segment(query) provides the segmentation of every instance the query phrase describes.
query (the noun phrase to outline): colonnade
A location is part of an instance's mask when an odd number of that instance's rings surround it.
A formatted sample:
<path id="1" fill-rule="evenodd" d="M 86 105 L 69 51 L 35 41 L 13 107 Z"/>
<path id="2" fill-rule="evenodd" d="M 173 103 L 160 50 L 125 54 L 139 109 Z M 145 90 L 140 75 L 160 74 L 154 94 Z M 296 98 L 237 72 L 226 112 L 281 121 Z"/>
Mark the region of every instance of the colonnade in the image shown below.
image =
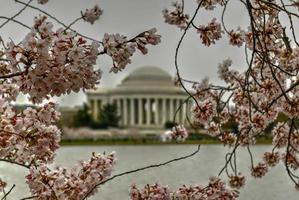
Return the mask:
<path id="1" fill-rule="evenodd" d="M 118 112 L 121 118 L 120 125 L 127 127 L 163 127 L 166 121 L 173 121 L 175 113 L 177 112 L 175 121 L 178 123 L 182 123 L 186 117 L 185 116 L 187 110 L 190 110 L 190 102 L 186 103 L 185 101 L 185 97 L 119 97 L 106 101 L 99 99 L 90 99 L 89 103 L 91 106 L 92 112 L 94 119 L 97 119 L 101 106 L 108 102 L 116 104 L 118 109 Z M 177 110 L 180 106 L 181 106 L 181 109 Z"/>

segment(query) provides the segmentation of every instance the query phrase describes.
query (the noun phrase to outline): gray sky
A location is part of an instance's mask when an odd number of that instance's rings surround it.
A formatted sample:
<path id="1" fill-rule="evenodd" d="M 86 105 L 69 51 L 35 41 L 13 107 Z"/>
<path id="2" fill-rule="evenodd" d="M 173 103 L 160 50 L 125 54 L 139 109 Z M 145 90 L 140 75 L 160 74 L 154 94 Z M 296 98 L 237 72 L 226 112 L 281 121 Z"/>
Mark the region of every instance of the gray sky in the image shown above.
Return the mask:
<path id="1" fill-rule="evenodd" d="M 178 28 L 164 23 L 161 11 L 165 8 L 171 8 L 171 4 L 172 0 L 49 0 L 48 4 L 38 6 L 55 16 L 62 21 L 67 24 L 80 15 L 80 11 L 93 7 L 96 3 L 104 10 L 104 14 L 100 18 L 94 25 L 82 21 L 74 25 L 73 28 L 84 34 L 100 40 L 105 33 L 120 33 L 126 35 L 130 38 L 143 31 L 155 27 L 158 29 L 158 33 L 162 36 L 162 41 L 158 46 L 150 47 L 148 54 L 144 56 L 136 52 L 132 58 L 132 64 L 128 65 L 124 71 L 117 74 L 108 73 L 111 66 L 111 60 L 106 56 L 101 56 L 97 64 L 104 72 L 100 87 L 113 87 L 120 83 L 121 80 L 132 71 L 144 65 L 152 65 L 160 67 L 167 71 L 172 75 L 175 75 L 174 60 L 174 56 L 175 48 L 182 33 Z M 230 57 L 236 65 L 233 67 L 240 69 L 244 66 L 244 49 L 229 46 L 226 36 L 214 46 L 207 48 L 201 44 L 199 36 L 194 29 L 190 29 L 181 49 L 179 58 L 180 70 L 183 77 L 188 79 L 200 81 L 204 77 L 209 76 L 211 80 L 217 81 L 217 67 L 219 62 L 228 57 Z M 241 4 L 235 1 L 228 6 L 228 11 L 225 17 L 228 29 L 236 28 L 241 24 L 247 24 L 247 11 L 240 7 Z M 11 38 L 15 41 L 22 39 L 27 30 L 11 22 L 0 31 L 1 36 L 5 39 Z M 78 105 L 87 100 L 83 92 L 57 98 L 61 105 Z M 220 20 L 220 10 L 206 11 L 202 9 L 195 21 L 197 25 L 205 24 L 214 17 Z M 22 5 L 17 4 L 12 0 L 1 0 L 1 15 L 12 16 Z M 38 14 L 29 8 L 16 18 L 30 26 L 32 25 L 33 17 Z M 196 0 L 186 0 L 186 9 L 192 15 L 195 9 L 196 4 Z M 24 97 L 20 97 L 18 102 L 22 103 L 26 102 Z M 36 0 L 34 0 L 34 5 L 37 5 Z"/>

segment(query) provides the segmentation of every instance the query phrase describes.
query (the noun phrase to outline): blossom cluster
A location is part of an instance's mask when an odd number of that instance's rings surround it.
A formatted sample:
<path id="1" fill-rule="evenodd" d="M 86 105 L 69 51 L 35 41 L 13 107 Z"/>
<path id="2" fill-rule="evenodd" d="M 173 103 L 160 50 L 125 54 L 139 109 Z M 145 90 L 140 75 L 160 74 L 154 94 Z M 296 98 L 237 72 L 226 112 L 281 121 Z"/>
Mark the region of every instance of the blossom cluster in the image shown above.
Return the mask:
<path id="1" fill-rule="evenodd" d="M 230 69 L 229 71 L 229 66 L 230 68 L 232 64 L 232 60 L 229 58 L 228 58 L 218 65 L 218 71 L 219 77 L 220 79 L 226 81 L 224 82 L 228 82 L 232 81 L 230 79 L 234 76 L 230 73 L 232 73 Z"/>
<path id="2" fill-rule="evenodd" d="M 245 48 L 246 70 L 235 70 L 232 59 L 227 59 L 218 65 L 218 75 L 225 85 L 216 85 L 205 79 L 200 83 L 194 81 L 193 88 L 193 105 L 191 109 L 192 117 L 192 125 L 196 127 L 204 127 L 208 135 L 218 138 L 223 144 L 235 149 L 241 147 L 249 147 L 255 144 L 258 138 L 266 133 L 272 132 L 273 148 L 271 152 L 265 152 L 261 162 L 254 166 L 252 158 L 251 176 L 258 178 L 263 177 L 269 170 L 281 161 L 286 165 L 287 173 L 298 189 L 299 179 L 297 175 L 299 167 L 299 133 L 298 126 L 299 104 L 299 58 L 299 48 L 294 32 L 289 37 L 286 27 L 293 29 L 293 25 L 286 26 L 280 21 L 281 15 L 288 14 L 288 9 L 277 9 L 286 6 L 283 2 L 279 3 L 275 1 L 246 1 L 244 4 L 249 13 L 249 25 L 246 29 L 241 28 L 227 29 L 224 16 L 228 2 L 215 0 L 197 0 L 201 7 L 207 10 L 212 10 L 217 6 L 224 6 L 220 25 L 215 18 L 205 25 L 196 26 L 196 14 L 189 22 L 200 35 L 201 43 L 208 46 L 216 43 L 223 35 L 227 35 L 228 45 Z M 238 189 L 245 185 L 245 176 L 235 173 L 235 175 L 228 175 L 230 186 Z M 237 167 L 228 165 L 223 168 L 231 168 L 233 172 Z M 298 2 L 289 6 L 298 9 Z M 182 16 L 187 15 L 182 8 L 180 14 Z M 180 79 L 181 83 L 184 84 L 184 79 Z M 229 129 L 226 127 L 230 122 Z M 233 155 L 234 151 L 228 154 Z"/>
<path id="3" fill-rule="evenodd" d="M 170 134 L 172 139 L 178 141 L 183 141 L 188 137 L 188 133 L 186 129 L 183 125 L 178 125 L 173 127 L 171 132 Z"/>
<path id="4" fill-rule="evenodd" d="M 128 40 L 126 36 L 118 34 L 105 34 L 103 40 L 102 40 L 104 51 L 104 52 L 112 58 L 113 62 L 113 66 L 111 69 L 112 72 L 116 73 L 123 70 L 130 62 L 131 64 L 131 57 L 136 50 L 136 47 L 143 54 L 147 54 L 148 50 L 147 51 L 146 45 L 150 44 L 151 45 L 156 45 L 161 42 L 160 41 L 160 37 L 162 36 L 156 34 L 157 30 L 154 28 L 137 35 L 135 38 Z"/>
<path id="5" fill-rule="evenodd" d="M 265 152 L 264 155 L 263 159 L 266 164 L 270 167 L 274 167 L 275 166 L 279 163 L 280 157 L 279 152 Z"/>
<path id="6" fill-rule="evenodd" d="M 184 14 L 183 12 L 183 8 L 181 4 L 177 2 L 173 3 L 174 11 L 169 11 L 168 9 L 164 9 L 163 12 L 163 16 L 165 20 L 165 23 L 167 23 L 171 25 L 175 25 L 179 27 L 180 29 L 184 29 L 187 27 L 189 16 L 188 14 Z"/>
<path id="7" fill-rule="evenodd" d="M 52 168 L 48 165 L 53 161 L 60 142 L 61 132 L 57 126 L 60 115 L 54 103 L 47 101 L 49 98 L 93 88 L 98 84 L 102 74 L 100 69 L 95 67 L 99 55 L 106 54 L 113 59 L 112 72 L 121 71 L 131 61 L 131 57 L 137 48 L 142 54 L 147 54 L 149 45 L 157 45 L 160 41 L 160 36 L 155 28 L 145 31 L 130 39 L 118 34 L 105 34 L 102 41 L 90 38 L 75 32 L 70 27 L 81 19 L 92 24 L 102 15 L 103 11 L 98 5 L 81 13 L 81 17 L 76 19 L 68 26 L 51 15 L 39 8 L 29 5 L 46 16 L 38 16 L 34 18 L 34 23 L 31 28 L 21 22 L 16 21 L 30 30 L 20 42 L 16 43 L 11 39 L 7 44 L 1 40 L 0 63 L 0 159 L 9 163 L 14 163 L 29 169 L 30 173 L 26 178 L 33 198 L 38 199 L 84 199 L 97 191 L 97 187 L 111 175 L 111 170 L 115 163 L 115 157 L 113 153 L 108 155 L 93 154 L 88 162 L 80 162 L 78 166 L 71 169 L 60 167 Z M 20 93 L 25 94 L 31 103 L 41 105 L 28 107 L 18 112 L 14 106 L 14 103 Z M 47 16 L 65 27 L 56 29 L 52 23 L 48 21 Z M 0 179 L 0 192 L 8 184 Z M 49 0 L 36 0 L 40 4 L 46 4 Z M 28 7 L 27 3 L 24 9 Z"/>
<path id="8" fill-rule="evenodd" d="M 49 103 L 39 108 L 34 108 L 28 107 L 23 112 L 19 113 L 14 110 L 14 108 L 2 99 L 0 99 L 0 107 L 1 111 L 0 122 L 0 158 L 2 158 L 22 164 L 31 165 L 31 164 L 46 163 L 52 161 L 55 155 L 55 152 L 59 146 L 60 136 L 60 131 L 56 125 L 59 119 L 60 114 L 56 110 L 56 105 L 53 103 Z"/>
<path id="9" fill-rule="evenodd" d="M 224 4 L 224 1 L 222 0 L 197 0 L 198 3 L 201 3 L 201 7 L 203 7 L 207 10 L 213 10 L 216 6 L 217 4 L 222 5 Z"/>
<path id="10" fill-rule="evenodd" d="M 2 192 L 7 185 L 7 183 L 0 178 L 0 192 Z"/>
<path id="11" fill-rule="evenodd" d="M 146 185 L 144 188 L 140 189 L 135 185 L 131 186 L 130 190 L 130 194 L 131 200 L 184 200 L 188 199 L 197 200 L 206 200 L 225 199 L 236 200 L 240 193 L 236 190 L 231 189 L 226 186 L 225 182 L 220 179 L 216 177 L 210 178 L 208 186 L 204 187 L 200 186 L 189 186 L 184 185 L 176 191 L 171 191 L 168 186 L 162 186 L 159 184 L 150 185 Z"/>
<path id="12" fill-rule="evenodd" d="M 245 176 L 244 176 L 240 173 L 237 175 L 230 175 L 229 178 L 229 186 L 233 188 L 239 189 L 243 187 L 244 187 L 246 179 L 245 180 Z"/>
<path id="13" fill-rule="evenodd" d="M 220 140 L 223 144 L 224 146 L 227 145 L 231 147 L 235 145 L 236 141 L 236 134 L 229 132 L 225 132 L 219 136 Z"/>
<path id="14" fill-rule="evenodd" d="M 241 47 L 243 45 L 245 38 L 245 31 L 240 28 L 239 27 L 236 31 L 232 30 L 229 33 L 229 43 L 233 46 Z"/>
<path id="15" fill-rule="evenodd" d="M 82 15 L 83 19 L 88 22 L 92 24 L 94 24 L 95 21 L 99 19 L 99 17 L 103 14 L 103 10 L 97 5 L 94 6 L 94 7 L 90 9 L 86 9 L 86 10 Z"/>
<path id="16" fill-rule="evenodd" d="M 168 186 L 161 186 L 161 185 L 157 183 L 153 185 L 151 185 L 147 184 L 145 187 L 140 190 L 135 184 L 131 186 L 130 191 L 130 196 L 131 200 L 152 200 L 156 199 L 157 200 L 161 199 L 166 200 L 171 200 L 170 193 Z"/>
<path id="17" fill-rule="evenodd" d="M 105 180 L 111 175 L 112 169 L 115 163 L 115 157 L 113 153 L 107 155 L 103 154 L 97 154 L 93 153 L 89 161 L 87 162 L 80 162 L 78 166 L 68 169 L 61 167 L 57 167 L 53 169 L 48 168 L 47 165 L 41 165 L 37 167 L 31 167 L 30 172 L 26 177 L 26 182 L 29 186 L 31 192 L 33 196 L 37 196 L 36 199 L 41 200 L 49 199 L 66 200 L 80 200 L 84 198 L 94 194 L 96 191 L 95 187 L 100 183 Z"/>
<path id="18" fill-rule="evenodd" d="M 220 24 L 216 22 L 216 18 L 213 18 L 211 22 L 209 22 L 207 26 L 203 25 L 200 25 L 197 30 L 200 35 L 201 40 L 204 45 L 209 46 L 212 44 L 215 44 L 216 40 L 218 40 L 222 37 L 221 35 L 222 33 L 221 26 Z"/>
<path id="19" fill-rule="evenodd" d="M 98 45 L 95 41 L 91 44 L 87 44 L 87 41 L 80 37 L 76 37 L 76 34 L 72 32 L 66 32 L 62 29 L 58 29 L 57 31 L 53 31 L 53 27 L 52 23 L 46 21 L 46 17 L 36 17 L 32 30 L 28 33 L 23 41 L 19 44 L 9 43 L 9 47 L 6 51 L 5 54 L 11 65 L 9 68 L 12 73 L 19 72 L 21 68 L 23 73 L 21 76 L 14 77 L 14 80 L 19 86 L 22 93 L 30 95 L 30 100 L 35 103 L 40 103 L 44 98 L 48 98 L 51 96 L 58 96 L 73 91 L 78 92 L 81 88 L 86 89 L 92 89 L 101 77 L 101 72 L 93 67 L 96 63 L 98 52 Z"/>
<path id="20" fill-rule="evenodd" d="M 256 178 L 260 178 L 264 176 L 265 176 L 265 175 L 268 171 L 268 166 L 264 163 L 260 163 L 262 162 L 258 163 L 258 165 L 252 168 L 251 171 L 251 175 Z"/>

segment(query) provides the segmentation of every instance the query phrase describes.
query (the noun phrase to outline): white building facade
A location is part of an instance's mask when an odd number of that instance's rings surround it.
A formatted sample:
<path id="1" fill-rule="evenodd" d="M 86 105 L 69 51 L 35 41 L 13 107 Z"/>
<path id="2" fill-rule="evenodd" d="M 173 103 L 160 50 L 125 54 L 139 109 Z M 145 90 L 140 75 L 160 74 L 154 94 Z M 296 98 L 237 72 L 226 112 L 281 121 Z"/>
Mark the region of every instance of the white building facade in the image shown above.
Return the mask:
<path id="1" fill-rule="evenodd" d="M 174 85 L 173 78 L 165 71 L 157 67 L 150 66 L 146 66 L 137 69 L 130 74 L 115 88 L 106 89 L 100 88 L 96 90 L 91 90 L 87 92 L 88 103 L 92 113 L 93 118 L 97 120 L 102 106 L 108 103 L 112 104 L 116 104 L 120 118 L 119 126 L 127 128 L 129 127 L 144 128 L 164 128 L 165 122 L 169 121 L 173 122 L 175 114 L 177 111 L 175 122 L 182 124 L 182 123 L 186 124 L 186 116 L 187 110 L 190 110 L 190 100 L 188 100 L 188 95 L 180 88 Z"/>

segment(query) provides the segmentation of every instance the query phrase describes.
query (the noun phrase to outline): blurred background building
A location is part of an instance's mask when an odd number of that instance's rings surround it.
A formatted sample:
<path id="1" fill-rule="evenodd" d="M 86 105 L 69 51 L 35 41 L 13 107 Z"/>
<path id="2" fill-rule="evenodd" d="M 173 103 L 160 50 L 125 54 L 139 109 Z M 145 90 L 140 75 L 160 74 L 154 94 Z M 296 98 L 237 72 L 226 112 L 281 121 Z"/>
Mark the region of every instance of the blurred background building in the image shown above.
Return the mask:
<path id="1" fill-rule="evenodd" d="M 186 114 L 190 107 L 191 103 L 187 100 L 188 96 L 180 87 L 175 86 L 173 77 L 170 74 L 158 67 L 150 66 L 145 66 L 135 70 L 125 78 L 122 81 L 116 88 L 99 88 L 95 90 L 91 90 L 87 91 L 88 106 L 91 111 L 92 117 L 95 121 L 99 120 L 100 113 L 105 105 L 112 104 L 116 106 L 119 117 L 119 126 L 126 128 L 164 128 L 166 122 L 174 121 L 174 117 L 177 110 L 175 122 L 179 123 L 183 123 Z M 178 109 L 181 105 L 182 109 Z"/>

